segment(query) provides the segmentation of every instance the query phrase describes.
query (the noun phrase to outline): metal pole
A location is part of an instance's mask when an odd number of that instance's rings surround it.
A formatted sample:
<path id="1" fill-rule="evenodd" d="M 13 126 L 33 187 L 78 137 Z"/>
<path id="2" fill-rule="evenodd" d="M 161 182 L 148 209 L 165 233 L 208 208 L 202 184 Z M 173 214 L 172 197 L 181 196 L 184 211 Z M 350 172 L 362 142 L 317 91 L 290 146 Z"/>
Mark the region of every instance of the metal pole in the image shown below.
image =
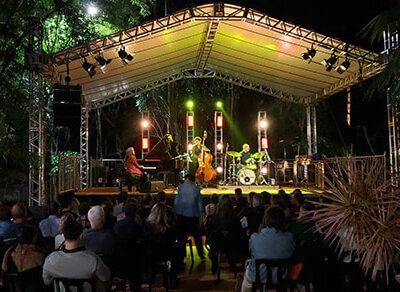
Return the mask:
<path id="1" fill-rule="evenodd" d="M 313 148 L 312 150 L 313 154 L 318 152 L 317 149 L 317 125 L 316 106 L 314 105 L 312 105 L 312 109 L 313 125 L 313 133 L 312 137 L 313 139 Z"/>
<path id="2" fill-rule="evenodd" d="M 311 115 L 310 104 L 307 104 L 306 106 L 306 110 L 307 128 L 307 133 L 308 151 L 308 155 L 312 155 L 312 145 L 311 128 Z"/>
<path id="3" fill-rule="evenodd" d="M 89 133 L 88 126 L 89 111 L 88 104 L 84 104 L 81 108 L 81 115 L 80 138 L 80 188 L 83 189 L 89 187 L 88 175 L 89 173 Z"/>

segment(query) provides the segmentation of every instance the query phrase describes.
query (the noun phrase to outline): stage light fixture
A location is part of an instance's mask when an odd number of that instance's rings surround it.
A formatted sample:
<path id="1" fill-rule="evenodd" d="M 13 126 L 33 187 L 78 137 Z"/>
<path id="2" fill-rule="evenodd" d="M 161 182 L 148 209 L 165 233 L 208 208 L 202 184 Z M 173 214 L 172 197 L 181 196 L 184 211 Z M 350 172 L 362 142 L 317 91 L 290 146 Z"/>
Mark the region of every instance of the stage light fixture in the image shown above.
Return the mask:
<path id="1" fill-rule="evenodd" d="M 260 128 L 267 128 L 268 126 L 268 124 L 266 120 L 262 120 L 261 122 L 260 120 Z"/>
<path id="2" fill-rule="evenodd" d="M 143 128 L 147 128 L 149 126 L 149 122 L 147 120 L 143 120 L 141 124 Z"/>
<path id="3" fill-rule="evenodd" d="M 269 146 L 268 139 L 269 138 L 263 137 L 261 139 L 261 149 L 263 150 L 268 149 Z"/>
<path id="4" fill-rule="evenodd" d="M 118 52 L 119 57 L 120 57 L 124 64 L 125 65 L 126 65 L 131 61 L 132 61 L 134 57 L 130 54 L 129 54 L 126 52 L 124 47 L 122 47 Z"/>
<path id="5" fill-rule="evenodd" d="M 329 59 L 325 59 L 320 63 L 326 67 L 326 71 L 331 71 L 334 65 L 337 61 L 338 60 L 338 56 L 337 58 L 334 53 L 333 53 Z"/>
<path id="6" fill-rule="evenodd" d="M 302 58 L 305 60 L 308 60 L 308 63 L 311 63 L 312 60 L 316 54 L 316 50 L 312 48 L 311 49 L 307 49 L 307 52 L 302 54 Z"/>
<path id="7" fill-rule="evenodd" d="M 338 66 L 337 66 L 335 70 L 340 74 L 342 74 L 348 70 L 350 66 L 350 63 L 347 59 L 343 62 Z"/>
<path id="8" fill-rule="evenodd" d="M 218 174 L 219 172 L 221 174 L 223 171 L 223 167 L 219 166 L 218 166 L 216 170 Z"/>
<path id="9" fill-rule="evenodd" d="M 86 71 L 87 71 L 90 77 L 92 77 L 96 74 L 96 70 L 95 72 L 96 65 L 89 63 L 85 57 L 84 59 L 84 63 L 83 61 L 82 68 Z"/>
<path id="10" fill-rule="evenodd" d="M 97 7 L 92 4 L 90 4 L 88 5 L 86 10 L 89 15 L 93 17 L 97 15 L 99 11 L 98 7 Z"/>
<path id="11" fill-rule="evenodd" d="M 186 103 L 186 107 L 190 110 L 192 110 L 194 106 L 194 102 L 192 100 L 188 100 Z"/>
<path id="12" fill-rule="evenodd" d="M 194 116 L 192 115 L 188 115 L 187 118 L 187 126 L 190 128 L 194 127 Z"/>
<path id="13" fill-rule="evenodd" d="M 95 57 L 95 59 L 98 63 L 102 72 L 105 73 L 106 73 L 107 69 L 107 64 L 111 63 L 112 59 L 108 59 L 106 60 L 103 56 L 99 55 L 100 56 Z"/>
<path id="14" fill-rule="evenodd" d="M 221 101 L 217 101 L 216 104 L 216 108 L 222 108 L 223 104 Z"/>
<path id="15" fill-rule="evenodd" d="M 222 115 L 218 115 L 216 118 L 216 127 L 219 128 L 223 128 L 223 122 L 224 124 L 223 117 Z"/>
<path id="16" fill-rule="evenodd" d="M 144 150 L 148 150 L 149 148 L 149 138 L 145 137 L 146 138 L 142 138 L 142 149 Z"/>
<path id="17" fill-rule="evenodd" d="M 266 167 L 262 167 L 261 169 L 261 173 L 264 175 L 268 174 L 267 173 L 267 168 Z"/>
<path id="18" fill-rule="evenodd" d="M 193 145 L 194 144 L 190 143 L 188 144 L 187 145 L 187 150 L 190 151 L 193 149 Z"/>
<path id="19" fill-rule="evenodd" d="M 218 143 L 217 145 L 217 149 L 221 151 L 223 148 L 223 144 L 222 143 Z"/>

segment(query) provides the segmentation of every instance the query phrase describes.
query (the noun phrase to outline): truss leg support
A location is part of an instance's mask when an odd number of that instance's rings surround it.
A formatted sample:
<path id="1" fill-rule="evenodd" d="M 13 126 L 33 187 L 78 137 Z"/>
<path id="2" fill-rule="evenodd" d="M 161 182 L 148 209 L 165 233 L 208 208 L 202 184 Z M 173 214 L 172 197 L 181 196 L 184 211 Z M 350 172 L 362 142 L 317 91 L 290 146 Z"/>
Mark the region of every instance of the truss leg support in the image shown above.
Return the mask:
<path id="1" fill-rule="evenodd" d="M 81 115 L 80 138 L 80 188 L 83 189 L 89 187 L 89 128 L 89 109 L 87 103 L 81 107 Z"/>
<path id="2" fill-rule="evenodd" d="M 308 155 L 312 155 L 316 153 L 317 153 L 317 135 L 316 114 L 316 109 L 315 105 L 311 104 L 307 104 L 306 107 L 307 128 L 307 135 Z"/>

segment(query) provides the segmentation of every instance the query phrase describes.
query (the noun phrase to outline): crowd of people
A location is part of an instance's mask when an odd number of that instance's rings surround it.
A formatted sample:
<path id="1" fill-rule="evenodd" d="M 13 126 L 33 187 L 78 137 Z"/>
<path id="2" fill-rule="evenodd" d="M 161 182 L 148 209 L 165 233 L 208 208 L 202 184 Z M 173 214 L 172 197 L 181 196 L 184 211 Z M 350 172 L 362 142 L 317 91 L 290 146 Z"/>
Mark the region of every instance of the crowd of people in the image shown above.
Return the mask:
<path id="1" fill-rule="evenodd" d="M 255 259 L 294 259 L 293 269 L 289 271 L 290 277 L 296 280 L 302 277 L 312 280 L 315 291 L 334 291 L 335 284 L 326 285 L 324 277 L 334 277 L 333 271 L 337 266 L 327 259 L 337 258 L 337 254 L 322 243 L 312 230 L 311 222 L 300 220 L 304 215 L 305 199 L 300 190 L 295 190 L 291 195 L 282 190 L 276 196 L 265 192 L 243 196 L 240 188 L 236 189 L 233 197 L 215 194 L 205 200 L 201 195 L 193 175 L 188 175 L 179 187 L 177 195 L 167 198 L 164 191 L 152 196 L 129 197 L 124 191 L 115 199 L 99 201 L 81 202 L 70 192 L 61 195 L 47 206 L 47 217 L 42 219 L 23 203 L 19 202 L 11 206 L 0 203 L 0 227 L 3 282 L 3 289 L 13 285 L 19 286 L 22 291 L 51 291 L 54 279 L 87 279 L 86 292 L 90 283 L 95 286 L 95 291 L 108 291 L 115 279 L 125 279 L 132 291 L 140 291 L 143 283 L 151 283 L 154 279 L 155 265 L 161 263 L 168 264 L 172 277 L 176 278 L 184 269 L 188 236 L 194 237 L 199 258 L 204 261 L 206 256 L 205 247 L 212 264 L 212 273 L 216 273 L 219 265 L 218 252 L 226 253 L 231 271 L 236 271 L 238 262 L 244 263 L 241 291 L 250 291 L 255 279 Z M 266 282 L 266 270 L 260 271 L 262 281 Z M 321 264 L 327 270 L 322 273 Z M 61 280 L 57 285 L 63 285 Z"/>

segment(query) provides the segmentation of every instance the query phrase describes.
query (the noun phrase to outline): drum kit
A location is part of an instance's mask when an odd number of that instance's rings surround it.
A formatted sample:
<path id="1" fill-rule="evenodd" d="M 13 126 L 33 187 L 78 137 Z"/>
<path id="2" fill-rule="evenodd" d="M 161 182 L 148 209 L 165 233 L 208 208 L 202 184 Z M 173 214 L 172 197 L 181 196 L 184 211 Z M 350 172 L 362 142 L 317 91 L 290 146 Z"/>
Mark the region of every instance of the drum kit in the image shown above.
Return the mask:
<path id="1" fill-rule="evenodd" d="M 257 152 L 253 154 L 245 161 L 247 163 L 244 165 L 239 163 L 242 156 L 241 152 L 231 151 L 227 151 L 226 154 L 232 158 L 232 161 L 229 165 L 228 171 L 228 175 L 227 184 L 234 184 L 238 185 L 239 183 L 243 185 L 249 185 L 267 183 L 264 178 L 261 174 L 261 167 L 265 165 L 269 161 L 269 156 L 267 152 Z"/>

